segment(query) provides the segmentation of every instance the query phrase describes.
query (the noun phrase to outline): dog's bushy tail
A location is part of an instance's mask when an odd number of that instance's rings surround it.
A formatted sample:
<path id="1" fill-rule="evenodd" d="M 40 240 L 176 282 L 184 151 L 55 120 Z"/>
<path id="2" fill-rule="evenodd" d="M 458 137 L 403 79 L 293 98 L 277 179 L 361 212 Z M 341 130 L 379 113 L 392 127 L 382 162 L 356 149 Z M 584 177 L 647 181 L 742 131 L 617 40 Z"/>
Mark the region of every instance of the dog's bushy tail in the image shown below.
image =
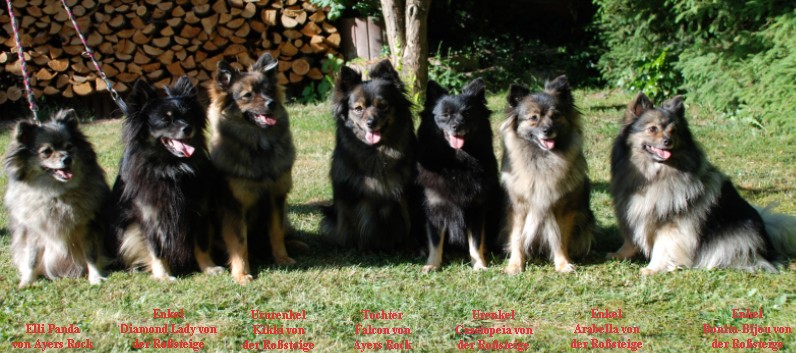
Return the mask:
<path id="1" fill-rule="evenodd" d="M 775 249 L 780 253 L 790 258 L 796 258 L 796 217 L 789 215 L 773 212 L 774 205 L 770 205 L 764 208 L 758 208 L 758 212 L 761 216 L 764 222 L 767 233 Z"/>
<path id="2" fill-rule="evenodd" d="M 66 278 L 74 278 L 81 277 L 84 273 L 84 266 L 78 265 L 78 261 L 74 258 L 66 251 L 60 251 L 56 250 L 52 247 L 48 247 L 42 258 L 42 270 L 44 275 L 49 279 Z M 82 256 L 82 254 L 73 254 L 76 256 Z"/>

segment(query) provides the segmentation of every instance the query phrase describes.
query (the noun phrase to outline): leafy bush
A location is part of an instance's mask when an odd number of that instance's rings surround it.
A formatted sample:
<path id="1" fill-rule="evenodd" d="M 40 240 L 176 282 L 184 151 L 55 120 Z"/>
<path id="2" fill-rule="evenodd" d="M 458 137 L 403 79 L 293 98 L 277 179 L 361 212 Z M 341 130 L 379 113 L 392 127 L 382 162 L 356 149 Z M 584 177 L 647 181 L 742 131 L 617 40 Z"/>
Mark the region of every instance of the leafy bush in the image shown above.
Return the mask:
<path id="1" fill-rule="evenodd" d="M 791 117 L 796 114 L 796 42 L 796 3 L 776 0 L 745 1 L 739 0 L 718 1 L 706 0 L 595 0 L 599 7 L 597 24 L 601 30 L 601 38 L 608 51 L 600 58 L 599 67 L 603 75 L 611 84 L 628 89 L 639 90 L 658 98 L 676 93 L 687 93 L 689 101 L 698 103 L 734 118 L 739 118 L 765 128 L 769 126 L 784 127 L 796 136 L 796 123 Z"/>
<path id="2" fill-rule="evenodd" d="M 571 81 L 587 83 L 585 77 L 589 71 L 588 62 L 590 55 L 574 54 L 568 47 L 554 47 L 543 44 L 540 40 L 524 38 L 509 34 L 478 37 L 467 45 L 456 49 L 439 47 L 430 61 L 429 77 L 446 87 L 457 91 L 475 77 L 483 77 L 490 90 L 504 90 L 512 83 L 519 83 L 532 86 L 541 86 L 545 79 L 550 79 L 561 74 L 569 75 Z"/>
<path id="3" fill-rule="evenodd" d="M 322 70 L 324 74 L 323 79 L 317 82 L 312 82 L 305 86 L 298 101 L 305 104 L 313 103 L 327 99 L 331 93 L 334 87 L 334 77 L 344 62 L 342 59 L 336 57 L 332 54 L 327 54 L 327 58 L 322 62 Z"/>
<path id="4" fill-rule="evenodd" d="M 344 16 L 361 17 L 381 17 L 381 8 L 379 0 L 366 0 L 362 1 L 354 0 L 310 0 L 310 2 L 318 6 L 329 8 L 328 17 L 331 21 Z"/>
<path id="5" fill-rule="evenodd" d="M 442 56 L 442 50 L 439 48 L 435 56 L 429 59 L 429 69 L 428 71 L 429 79 L 435 81 L 444 87 L 455 92 L 459 92 L 473 77 L 456 69 L 461 65 L 458 58 L 450 54 L 452 50 L 448 50 L 446 56 Z"/>

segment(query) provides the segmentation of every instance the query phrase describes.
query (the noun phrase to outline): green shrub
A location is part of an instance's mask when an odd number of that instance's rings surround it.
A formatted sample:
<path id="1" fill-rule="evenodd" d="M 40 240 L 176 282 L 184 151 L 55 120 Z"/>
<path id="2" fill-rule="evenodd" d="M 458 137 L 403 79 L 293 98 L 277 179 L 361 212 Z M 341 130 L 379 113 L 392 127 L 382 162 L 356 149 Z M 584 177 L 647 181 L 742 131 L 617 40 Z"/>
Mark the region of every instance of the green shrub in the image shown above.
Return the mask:
<path id="1" fill-rule="evenodd" d="M 344 63 L 342 59 L 336 57 L 332 54 L 327 54 L 327 58 L 322 62 L 322 71 L 324 74 L 324 78 L 317 82 L 312 82 L 305 86 L 297 100 L 304 104 L 308 104 L 326 100 L 330 95 L 334 87 L 334 77 Z"/>
<path id="2" fill-rule="evenodd" d="M 722 1 L 702 0 L 654 0 L 648 1 L 618 0 L 595 0 L 599 7 L 597 23 L 601 31 L 601 38 L 607 50 L 599 62 L 600 71 L 610 84 L 632 90 L 641 90 L 658 98 L 676 93 L 686 93 L 689 100 L 731 117 L 749 121 L 760 127 L 785 127 L 792 135 L 796 135 L 796 122 L 791 118 L 796 112 L 796 36 L 796 3 L 776 0 L 745 1 L 737 0 Z"/>

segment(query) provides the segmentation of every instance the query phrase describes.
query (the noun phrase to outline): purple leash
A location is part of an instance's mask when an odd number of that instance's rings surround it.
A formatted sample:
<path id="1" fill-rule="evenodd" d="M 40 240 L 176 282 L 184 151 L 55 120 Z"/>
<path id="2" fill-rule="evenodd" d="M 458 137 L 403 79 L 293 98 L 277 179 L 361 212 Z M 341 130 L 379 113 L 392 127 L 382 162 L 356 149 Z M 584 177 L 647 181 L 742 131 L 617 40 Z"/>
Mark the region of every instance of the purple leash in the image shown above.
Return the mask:
<path id="1" fill-rule="evenodd" d="M 123 115 L 128 115 L 128 108 L 115 89 L 110 81 L 102 70 L 98 62 L 97 62 L 91 49 L 88 45 L 70 9 L 65 0 L 60 0 L 71 21 L 79 38 L 81 41 L 85 49 L 84 56 L 90 58 L 100 76 L 105 82 L 107 88 L 110 93 L 113 100 L 120 109 Z M 10 9 L 10 0 L 7 0 Z"/>
<path id="2" fill-rule="evenodd" d="M 34 121 L 37 125 L 41 125 L 38 116 L 38 107 L 35 101 L 34 95 L 31 89 L 26 62 L 24 58 L 24 54 L 19 34 L 18 27 L 12 7 L 11 0 L 6 0 L 16 45 L 25 88 L 30 109 L 33 114 Z"/>

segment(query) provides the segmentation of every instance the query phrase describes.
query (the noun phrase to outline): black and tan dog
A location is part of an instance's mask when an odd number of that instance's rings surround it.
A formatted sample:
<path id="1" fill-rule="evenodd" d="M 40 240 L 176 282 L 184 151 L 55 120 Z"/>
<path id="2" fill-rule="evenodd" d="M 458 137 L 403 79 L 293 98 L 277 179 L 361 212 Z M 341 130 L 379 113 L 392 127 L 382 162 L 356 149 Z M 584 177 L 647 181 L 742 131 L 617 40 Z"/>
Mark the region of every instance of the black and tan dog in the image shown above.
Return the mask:
<path id="1" fill-rule="evenodd" d="M 458 245 L 467 245 L 474 270 L 486 269 L 485 249 L 488 243 L 493 243 L 498 234 L 498 227 L 488 227 L 500 222 L 493 219 L 502 215 L 502 194 L 498 179 L 498 164 L 494 153 L 492 133 L 489 120 L 491 113 L 486 104 L 484 81 L 479 78 L 464 87 L 460 95 L 452 95 L 433 81 L 428 81 L 425 108 L 421 114 L 422 121 L 418 130 L 418 183 L 424 187 L 424 209 L 426 213 L 429 256 L 423 272 L 437 270 L 442 262 L 443 246 L 447 243 Z"/>
<path id="2" fill-rule="evenodd" d="M 580 113 L 575 106 L 567 78 L 563 75 L 546 83 L 543 92 L 531 93 L 526 87 L 512 86 L 508 96 L 509 105 L 507 119 L 500 128 L 503 139 L 504 151 L 501 178 L 511 201 L 508 214 L 510 225 L 510 260 L 504 272 L 516 274 L 524 270 L 526 253 L 549 252 L 557 272 L 570 272 L 575 270 L 570 257 L 588 254 L 596 221 L 590 207 L 590 184 L 587 174 L 587 166 L 583 151 L 583 139 Z"/>
<path id="3" fill-rule="evenodd" d="M 271 249 L 276 263 L 284 265 L 296 263 L 288 254 L 285 245 L 285 233 L 287 228 L 286 209 L 287 194 L 292 188 L 292 169 L 295 159 L 295 150 L 289 124 L 288 114 L 283 104 L 284 94 L 276 79 L 277 60 L 265 53 L 246 71 L 240 72 L 224 61 L 219 62 L 215 79 L 209 90 L 211 101 L 208 114 L 213 127 L 210 151 L 212 161 L 223 176 L 225 192 L 221 199 L 223 212 L 221 224 L 221 231 L 229 258 L 233 278 L 237 283 L 244 284 L 251 282 L 248 233 L 258 219 L 266 218 Z"/>
<path id="4" fill-rule="evenodd" d="M 370 80 L 363 81 L 359 72 L 347 67 L 342 68 L 337 79 L 333 99 L 333 115 L 336 121 L 336 144 L 333 154 L 330 174 L 333 190 L 333 206 L 324 210 L 325 216 L 322 226 L 323 234 L 334 243 L 367 251 L 393 250 L 407 246 L 416 240 L 412 236 L 413 219 L 419 208 L 416 200 L 418 188 L 414 184 L 416 173 L 416 142 L 410 108 L 411 104 L 405 94 L 404 86 L 390 62 L 385 60 L 370 68 Z"/>
<path id="5" fill-rule="evenodd" d="M 209 213 L 212 194 L 208 193 L 215 174 L 209 159 L 204 133 L 207 122 L 205 112 L 198 103 L 196 90 L 187 77 L 182 77 L 171 87 L 167 87 L 162 94 L 144 80 L 137 81 L 128 100 L 130 111 L 124 122 L 123 129 L 124 151 L 119 172 L 112 191 L 115 208 L 111 229 L 118 253 L 125 266 L 129 268 L 144 267 L 151 271 L 154 278 L 161 280 L 174 280 L 173 274 L 190 270 L 198 266 L 205 273 L 220 273 L 223 269 L 215 265 L 210 257 Z"/>

